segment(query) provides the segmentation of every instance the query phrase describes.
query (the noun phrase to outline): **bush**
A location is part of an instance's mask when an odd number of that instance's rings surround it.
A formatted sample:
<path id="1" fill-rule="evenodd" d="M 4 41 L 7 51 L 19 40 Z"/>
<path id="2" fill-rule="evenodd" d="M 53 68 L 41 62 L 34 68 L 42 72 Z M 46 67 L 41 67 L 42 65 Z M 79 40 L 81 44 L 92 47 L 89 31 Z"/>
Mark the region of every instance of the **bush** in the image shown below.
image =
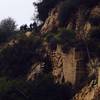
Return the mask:
<path id="1" fill-rule="evenodd" d="M 0 99 L 3 100 L 15 100 L 13 99 L 18 100 L 26 100 L 27 99 L 27 95 L 25 95 L 29 93 L 27 92 L 32 88 L 28 87 L 28 85 L 29 83 L 24 80 L 9 80 L 6 78 L 0 78 Z"/>
<path id="2" fill-rule="evenodd" d="M 92 24 L 90 25 L 97 26 L 100 24 L 100 17 L 98 16 L 93 16 L 95 17 L 91 16 L 90 15 L 89 22 Z"/>
<path id="3" fill-rule="evenodd" d="M 48 42 L 49 48 L 49 49 L 54 50 L 58 49 L 57 48 L 57 42 L 58 42 L 57 38 L 57 34 L 53 33 L 46 33 L 44 36 L 44 40 Z"/>
<path id="4" fill-rule="evenodd" d="M 73 43 L 75 40 L 76 36 L 75 32 L 71 30 L 62 29 L 58 32 L 61 33 L 59 35 L 60 41 L 58 41 L 62 44 L 67 43 L 65 42 Z"/>
<path id="5" fill-rule="evenodd" d="M 73 0 L 75 1 L 71 0 L 65 0 L 60 7 L 59 14 L 60 25 L 63 26 L 65 26 L 66 25 L 68 21 L 71 16 L 72 12 L 75 11 L 79 4 L 79 1 L 81 0 Z"/>
<path id="6" fill-rule="evenodd" d="M 75 46 L 76 39 L 76 35 L 74 31 L 70 30 L 62 29 L 59 31 L 60 33 L 58 36 L 59 40 L 59 44 L 61 44 L 62 50 L 64 53 L 67 53 L 71 48 Z"/>
<path id="7" fill-rule="evenodd" d="M 0 30 L 5 33 L 9 32 L 7 33 L 11 32 L 14 32 L 16 28 L 16 22 L 13 20 L 15 19 L 13 19 L 9 17 L 10 18 L 3 19 L 0 23 Z"/>
<path id="8" fill-rule="evenodd" d="M 99 40 L 100 42 L 100 27 L 98 27 L 98 28 L 93 30 L 89 33 L 90 37 L 90 39 L 97 40 L 95 41 Z"/>
<path id="9" fill-rule="evenodd" d="M 88 34 L 90 34 L 89 37 L 89 41 L 88 39 L 87 43 L 89 47 L 90 52 L 92 57 L 97 57 L 95 56 L 100 57 L 100 51 L 99 53 L 100 49 L 100 28 L 98 28 L 93 30 Z"/>
<path id="10" fill-rule="evenodd" d="M 63 52 L 67 52 L 68 51 L 73 47 L 75 46 L 76 38 L 76 33 L 72 30 L 68 30 L 64 28 L 57 31 L 59 32 L 56 33 L 46 33 L 44 37 L 47 42 L 48 42 L 49 46 L 51 49 L 52 50 L 56 50 L 57 49 L 57 45 L 61 45 Z"/>
<path id="11" fill-rule="evenodd" d="M 72 30 L 67 30 L 66 28 L 62 28 L 58 30 L 57 33 L 46 33 L 44 37 L 47 42 L 51 42 L 49 41 L 53 39 L 56 41 L 57 41 L 58 44 L 62 44 L 66 42 L 74 42 L 76 37 L 76 33 Z"/>
<path id="12" fill-rule="evenodd" d="M 43 75 L 38 79 L 34 81 L 27 81 L 20 79 L 13 80 L 9 80 L 6 78 L 0 78 L 0 99 L 3 100 L 58 100 L 59 97 L 59 100 L 70 100 L 72 96 L 73 92 L 72 93 L 72 88 L 71 84 L 61 84 L 63 85 L 56 84 L 54 83 L 53 76 L 50 74 L 45 74 Z"/>
<path id="13" fill-rule="evenodd" d="M 33 38 L 35 37 L 33 36 L 29 38 L 25 37 L 21 37 L 18 41 L 20 42 L 12 46 L 9 46 L 4 49 L 0 52 L 0 74 L 6 75 L 12 77 L 10 78 L 22 76 L 26 75 L 32 64 L 34 64 L 36 62 L 41 60 L 41 56 L 39 52 L 40 49 L 42 44 L 41 40 L 37 38 Z"/>

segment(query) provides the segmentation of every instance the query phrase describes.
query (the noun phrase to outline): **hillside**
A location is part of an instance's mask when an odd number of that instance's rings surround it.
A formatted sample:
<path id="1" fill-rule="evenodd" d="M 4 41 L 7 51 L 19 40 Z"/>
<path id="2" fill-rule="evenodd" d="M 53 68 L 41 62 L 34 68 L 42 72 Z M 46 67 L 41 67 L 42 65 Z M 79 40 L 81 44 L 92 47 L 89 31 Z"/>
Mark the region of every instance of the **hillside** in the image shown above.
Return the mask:
<path id="1" fill-rule="evenodd" d="M 100 63 L 100 23 L 100 0 L 81 0 L 83 1 L 77 0 L 57 0 L 53 1 L 53 0 L 47 1 L 49 0 L 43 0 L 42 2 L 36 3 L 38 14 L 37 16 L 38 20 L 43 23 L 39 26 L 36 26 L 35 29 L 21 30 L 19 31 L 18 35 L 13 36 L 6 42 L 1 44 L 0 47 L 0 100 L 59 100 L 73 100 L 100 100 L 100 67 L 99 69 Z"/>

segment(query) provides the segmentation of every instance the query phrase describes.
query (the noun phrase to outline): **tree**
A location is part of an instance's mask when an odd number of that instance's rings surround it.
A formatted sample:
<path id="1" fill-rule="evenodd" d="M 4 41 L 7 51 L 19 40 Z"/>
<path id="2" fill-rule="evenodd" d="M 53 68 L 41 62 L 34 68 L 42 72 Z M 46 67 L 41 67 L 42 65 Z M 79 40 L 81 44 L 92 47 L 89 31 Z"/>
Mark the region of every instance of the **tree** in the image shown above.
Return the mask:
<path id="1" fill-rule="evenodd" d="M 14 21 L 15 20 L 10 17 L 9 17 L 5 19 L 3 19 L 0 23 L 0 42 L 2 42 L 6 41 L 9 37 L 10 35 L 11 37 L 12 33 L 14 33 L 15 30 L 17 25 L 16 26 L 16 22 Z"/>
<path id="2" fill-rule="evenodd" d="M 10 17 L 9 17 L 5 19 L 3 19 L 0 23 L 0 30 L 5 33 L 12 32 L 16 29 L 16 22 L 14 21 L 15 20 Z"/>
<path id="3" fill-rule="evenodd" d="M 37 3 L 35 3 L 34 1 L 33 6 L 34 4 L 37 9 L 37 13 L 38 11 L 37 17 L 39 20 L 44 22 L 45 20 L 48 16 L 48 14 L 52 9 L 53 8 L 56 6 L 59 1 L 62 1 L 60 0 L 43 0 L 41 1 Z"/>

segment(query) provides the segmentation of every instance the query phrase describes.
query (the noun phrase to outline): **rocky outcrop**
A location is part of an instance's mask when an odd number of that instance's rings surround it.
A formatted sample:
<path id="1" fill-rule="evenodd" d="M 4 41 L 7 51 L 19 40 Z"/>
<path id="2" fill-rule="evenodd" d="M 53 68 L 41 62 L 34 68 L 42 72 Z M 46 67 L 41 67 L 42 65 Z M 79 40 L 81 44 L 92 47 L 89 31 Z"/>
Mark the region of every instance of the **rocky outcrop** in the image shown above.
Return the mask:
<path id="1" fill-rule="evenodd" d="M 87 79 L 89 75 L 89 72 L 88 68 L 87 63 L 90 59 L 89 60 L 88 56 L 86 49 L 86 46 L 85 49 L 83 47 L 85 46 L 81 45 L 79 47 L 75 47 L 71 49 L 70 49 L 68 53 L 63 53 L 60 47 L 58 45 L 58 48 L 54 51 L 52 51 L 48 50 L 48 48 L 46 44 L 47 49 L 45 50 L 49 51 L 49 55 L 51 60 L 53 69 L 52 70 L 52 74 L 54 77 L 55 82 L 58 83 L 62 84 L 63 82 L 65 83 L 70 82 L 73 86 L 78 87 Z M 77 36 L 77 39 L 80 40 L 84 39 L 91 30 L 93 27 L 88 19 L 89 19 L 90 16 L 96 16 L 100 17 L 100 6 L 98 5 L 96 5 L 96 6 L 90 9 L 86 8 L 85 10 L 83 6 L 78 7 L 77 11 L 73 13 L 71 18 L 69 20 L 67 26 L 65 26 L 66 28 L 70 30 L 74 30 Z M 56 6 L 49 14 L 49 15 L 44 24 L 41 30 L 42 35 L 43 33 L 52 32 L 58 29 L 59 29 L 60 23 L 58 16 L 59 16 L 59 6 Z M 94 84 L 94 80 L 88 84 L 81 89 L 75 96 L 73 100 L 96 100 L 98 99 L 93 99 L 97 97 L 96 92 L 98 89 L 98 88 L 96 84 Z M 38 67 L 40 69 L 42 65 L 40 64 L 39 63 L 33 72 L 29 75 L 28 80 L 29 80 L 37 73 L 34 73 L 39 71 L 37 71 Z"/>
<path id="2" fill-rule="evenodd" d="M 54 52 L 51 54 L 52 63 L 53 65 L 53 69 L 52 73 L 54 77 L 55 82 L 61 84 L 64 82 L 64 78 L 63 67 L 63 60 L 61 52 L 56 52 L 58 51 Z"/>
<path id="3" fill-rule="evenodd" d="M 73 85 L 77 84 L 76 83 L 76 65 L 75 52 L 75 48 L 74 48 L 70 50 L 68 54 L 64 54 L 63 52 L 63 70 L 65 82 L 69 82 Z"/>
<path id="4" fill-rule="evenodd" d="M 26 37 L 30 37 L 32 34 L 32 32 L 26 32 L 25 35 Z"/>
<path id="5" fill-rule="evenodd" d="M 59 24 L 58 15 L 59 8 L 57 7 L 53 9 L 49 15 L 49 16 L 46 20 L 41 30 L 41 33 L 46 33 L 47 32 L 54 31 L 57 27 L 58 29 Z"/>
<path id="6" fill-rule="evenodd" d="M 99 99 L 96 94 L 97 94 L 98 91 L 99 93 L 97 85 L 93 83 L 95 82 L 93 81 L 91 82 L 89 82 L 91 83 L 87 85 L 78 92 L 80 93 L 77 93 L 73 99 L 74 100 L 99 100 Z"/>
<path id="7" fill-rule="evenodd" d="M 57 49 L 55 52 L 52 52 L 48 54 L 50 55 L 53 65 L 53 72 L 52 72 L 54 76 L 56 82 L 57 82 L 61 83 L 63 79 L 66 82 L 71 82 L 71 84 L 76 85 L 74 84 L 79 84 L 84 80 L 83 78 L 88 76 L 88 74 L 87 65 L 84 65 L 84 59 L 89 58 L 87 57 L 82 57 L 87 53 L 85 52 L 84 54 L 84 50 L 82 51 L 76 51 L 76 48 L 73 48 L 73 49 L 69 51 L 70 52 L 66 54 L 61 51 L 60 49 L 59 53 Z M 86 21 L 87 14 L 89 18 L 90 14 L 92 16 L 99 16 L 100 14 L 99 9 L 98 11 L 99 7 L 100 6 L 97 6 L 95 7 L 90 10 L 91 9 L 86 9 L 84 10 L 84 7 L 80 7 L 70 20 L 68 25 L 66 27 L 71 30 L 71 29 L 75 31 L 77 34 L 77 36 L 79 39 L 83 37 L 87 37 L 86 36 L 91 29 L 92 29 L 92 25 L 90 24 L 88 20 L 87 19 Z M 57 28 L 59 28 L 59 23 L 60 23 L 58 19 L 59 11 L 59 6 L 56 6 L 49 14 L 49 16 L 45 22 L 41 30 L 42 33 L 44 33 L 48 32 L 53 31 Z M 85 12 L 86 15 L 84 15 L 84 11 Z"/>
<path id="8" fill-rule="evenodd" d="M 42 73 L 43 69 L 42 68 L 44 64 L 42 63 L 37 63 L 33 65 L 29 72 L 27 76 L 27 80 L 35 80 L 38 76 L 38 75 Z"/>
<path id="9" fill-rule="evenodd" d="M 100 6 L 99 4 L 94 7 L 90 9 L 87 8 L 87 10 L 84 6 L 80 6 L 76 12 L 73 12 L 72 16 L 68 21 L 68 22 L 67 26 L 64 27 L 67 27 L 67 29 L 72 29 L 77 32 L 78 37 L 82 37 L 82 36 L 87 34 L 92 28 L 92 27 L 88 19 L 89 19 L 90 16 L 96 16 L 100 17 Z M 57 29 L 60 27 L 59 12 L 60 4 L 53 9 L 52 10 L 49 14 L 49 15 L 44 24 L 41 30 L 41 33 L 45 33 L 56 30 Z"/>

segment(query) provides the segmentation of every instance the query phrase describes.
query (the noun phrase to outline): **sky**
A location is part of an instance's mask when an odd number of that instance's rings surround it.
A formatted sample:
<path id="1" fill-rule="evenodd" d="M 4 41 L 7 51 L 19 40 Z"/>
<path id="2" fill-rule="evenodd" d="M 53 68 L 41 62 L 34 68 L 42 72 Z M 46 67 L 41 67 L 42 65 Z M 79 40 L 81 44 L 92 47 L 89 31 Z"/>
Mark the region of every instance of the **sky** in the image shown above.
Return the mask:
<path id="1" fill-rule="evenodd" d="M 28 24 L 28 25 L 33 22 L 32 20 L 33 14 L 35 11 L 35 6 L 34 8 L 33 3 L 34 1 L 38 1 L 38 0 L 0 0 L 0 21 L 3 19 L 10 17 L 14 19 L 16 22 L 18 26 L 18 27 L 23 24 Z"/>

